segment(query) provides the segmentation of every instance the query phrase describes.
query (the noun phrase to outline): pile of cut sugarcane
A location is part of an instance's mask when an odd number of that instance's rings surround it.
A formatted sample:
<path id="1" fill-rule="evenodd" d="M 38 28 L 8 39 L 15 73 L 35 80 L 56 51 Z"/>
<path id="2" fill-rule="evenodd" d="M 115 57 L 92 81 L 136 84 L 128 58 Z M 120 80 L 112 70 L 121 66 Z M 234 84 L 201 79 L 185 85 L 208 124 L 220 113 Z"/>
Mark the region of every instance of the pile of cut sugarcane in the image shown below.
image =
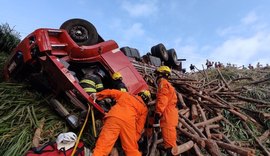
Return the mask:
<path id="1" fill-rule="evenodd" d="M 209 69 L 180 75 L 174 74 L 170 81 L 176 89 L 180 103 L 178 133 L 178 143 L 180 146 L 174 152 L 184 155 L 265 155 L 269 155 L 270 147 L 269 131 L 270 125 L 270 68 L 261 68 L 252 70 L 231 68 L 223 68 L 221 69 Z M 11 83 L 3 82 L 1 71 L 0 94 L 0 155 L 7 156 L 11 156 L 24 155 L 27 150 L 34 145 L 32 142 L 36 137 L 41 144 L 49 140 L 54 140 L 59 133 L 66 132 L 70 130 L 66 124 L 65 120 L 59 117 L 56 112 L 50 108 L 49 103 L 50 95 L 44 95 L 31 88 L 28 84 L 20 83 Z M 1 55 L 0 60 L 1 70 L 3 69 L 3 64 L 6 57 Z M 89 135 L 84 134 L 82 139 L 86 140 L 93 142 Z M 154 94 L 157 87 L 151 87 Z M 39 133 L 35 133 L 37 129 Z M 40 134 L 40 137 L 35 135 Z"/>
<path id="2" fill-rule="evenodd" d="M 181 106 L 179 113 L 179 123 L 178 127 L 179 137 L 179 141 L 182 145 L 177 149 L 176 153 L 190 153 L 193 155 L 202 155 L 209 154 L 215 156 L 224 154 L 227 155 L 270 155 L 270 80 L 270 68 L 259 68 L 252 70 L 243 70 L 230 67 L 231 68 L 209 69 L 192 73 L 187 76 L 178 75 L 178 78 L 173 78 L 170 81 L 176 89 Z"/>

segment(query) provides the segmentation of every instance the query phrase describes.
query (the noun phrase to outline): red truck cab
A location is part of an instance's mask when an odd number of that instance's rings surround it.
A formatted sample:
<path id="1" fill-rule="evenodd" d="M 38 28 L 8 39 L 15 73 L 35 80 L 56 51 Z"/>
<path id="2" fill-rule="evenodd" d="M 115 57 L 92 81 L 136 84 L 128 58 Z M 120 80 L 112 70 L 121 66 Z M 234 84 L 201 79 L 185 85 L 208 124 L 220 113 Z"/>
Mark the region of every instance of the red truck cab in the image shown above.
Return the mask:
<path id="1" fill-rule="evenodd" d="M 6 80 L 28 78 L 31 76 L 40 74 L 46 79 L 47 83 L 56 95 L 63 93 L 65 93 L 70 97 L 74 104 L 86 111 L 86 106 L 84 102 L 87 102 L 93 105 L 99 112 L 104 113 L 103 109 L 93 101 L 93 100 L 83 89 L 79 84 L 80 77 L 78 73 L 79 68 L 89 66 L 97 65 L 106 71 L 108 80 L 114 72 L 119 72 L 122 74 L 123 80 L 131 94 L 136 94 L 143 89 L 149 89 L 143 78 L 134 67 L 128 58 L 121 52 L 117 43 L 112 40 L 105 41 L 101 38 L 96 44 L 88 45 L 78 45 L 67 31 L 68 30 L 60 29 L 53 29 L 43 28 L 35 30 L 24 39 L 21 42 L 13 51 L 4 67 L 4 76 Z M 80 102 L 79 98 L 83 98 L 84 100 Z M 76 68 L 72 68 L 72 66 L 79 66 Z M 77 69 L 73 71 L 70 69 Z"/>

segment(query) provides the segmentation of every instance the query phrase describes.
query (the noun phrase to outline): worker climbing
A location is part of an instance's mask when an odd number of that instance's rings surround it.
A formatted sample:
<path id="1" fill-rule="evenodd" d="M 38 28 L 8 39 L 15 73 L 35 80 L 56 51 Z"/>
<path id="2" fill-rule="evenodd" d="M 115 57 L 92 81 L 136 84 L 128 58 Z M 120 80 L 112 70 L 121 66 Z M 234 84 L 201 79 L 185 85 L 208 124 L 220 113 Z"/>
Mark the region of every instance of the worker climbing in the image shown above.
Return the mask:
<path id="1" fill-rule="evenodd" d="M 167 156 L 172 155 L 171 150 L 173 147 L 177 146 L 176 141 L 177 134 L 176 133 L 176 127 L 178 123 L 178 117 L 177 98 L 176 93 L 174 88 L 168 81 L 168 79 L 171 74 L 171 69 L 167 66 L 161 66 L 156 69 L 155 73 L 157 74 L 157 81 L 158 87 L 156 103 L 155 109 L 154 122 L 153 127 L 155 128 L 160 127 L 161 129 L 162 136 L 164 141 L 164 147 L 167 153 Z"/>
<path id="2" fill-rule="evenodd" d="M 102 81 L 102 80 L 105 76 L 105 72 L 99 68 L 97 67 L 93 70 L 95 71 L 91 70 L 89 72 L 86 68 L 84 72 L 85 74 L 81 81 L 80 80 L 80 84 L 83 88 L 88 94 L 95 93 L 103 90 L 104 88 Z"/>
<path id="3" fill-rule="evenodd" d="M 140 156 L 141 154 L 138 149 L 138 145 L 137 142 L 140 138 L 142 133 L 148 112 L 147 105 L 146 105 L 150 99 L 151 96 L 149 90 L 144 90 L 137 94 L 139 95 L 132 95 L 126 92 L 122 92 L 118 90 L 112 89 L 106 89 L 98 93 L 90 95 L 95 99 L 99 100 L 108 97 L 114 98 L 117 102 L 105 116 L 105 121 L 98 139 L 93 152 L 93 156 L 101 156 L 108 155 L 112 149 L 118 137 L 120 137 L 121 143 L 126 156 Z"/>
<path id="4" fill-rule="evenodd" d="M 113 81 L 113 85 L 112 87 L 113 89 L 117 89 L 123 92 L 128 92 L 128 90 L 126 86 L 123 82 L 123 80 L 122 76 L 120 72 L 117 72 L 113 73 L 112 77 Z"/>

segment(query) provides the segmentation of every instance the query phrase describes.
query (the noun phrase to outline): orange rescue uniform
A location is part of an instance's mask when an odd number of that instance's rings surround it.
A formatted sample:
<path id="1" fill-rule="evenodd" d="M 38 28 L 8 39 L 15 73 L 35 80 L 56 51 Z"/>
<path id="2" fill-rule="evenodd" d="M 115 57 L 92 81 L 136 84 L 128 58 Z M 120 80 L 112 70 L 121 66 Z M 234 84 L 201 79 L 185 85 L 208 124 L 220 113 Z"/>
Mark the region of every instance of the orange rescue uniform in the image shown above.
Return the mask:
<path id="1" fill-rule="evenodd" d="M 147 115 L 148 111 L 147 107 L 144 103 L 140 96 L 134 96 L 126 92 L 122 92 L 118 90 L 111 89 L 106 89 L 96 94 L 98 99 L 101 99 L 109 97 L 116 99 L 116 103 L 106 115 L 105 117 L 105 121 L 95 147 L 94 151 L 93 156 L 106 156 L 110 153 L 119 135 L 121 141 L 122 147 L 124 151 L 127 156 L 140 156 L 141 154 L 138 149 L 138 145 L 137 142 L 140 138 L 143 130 Z"/>
<path id="2" fill-rule="evenodd" d="M 160 123 L 161 130 L 164 142 L 164 145 L 165 149 L 177 146 L 176 141 L 176 135 L 177 137 L 176 131 L 176 127 L 178 123 L 178 109 L 176 103 L 177 105 L 177 98 L 176 93 L 174 88 L 166 79 L 162 78 L 161 77 L 158 81 L 158 87 L 156 107 L 156 113 L 157 113 L 161 116 Z"/>

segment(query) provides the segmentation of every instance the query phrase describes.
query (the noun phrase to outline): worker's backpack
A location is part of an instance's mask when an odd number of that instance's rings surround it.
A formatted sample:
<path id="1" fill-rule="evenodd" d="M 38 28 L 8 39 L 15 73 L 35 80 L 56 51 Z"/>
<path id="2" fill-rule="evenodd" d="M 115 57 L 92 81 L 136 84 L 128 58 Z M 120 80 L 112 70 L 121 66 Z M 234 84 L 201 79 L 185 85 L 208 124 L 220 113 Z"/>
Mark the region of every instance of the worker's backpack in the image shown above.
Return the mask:
<path id="1" fill-rule="evenodd" d="M 63 150 L 58 150 L 57 148 L 57 144 L 54 142 L 49 142 L 43 145 L 43 146 L 31 148 L 26 154 L 26 156 L 70 156 L 72 153 L 74 148 L 71 148 L 65 151 Z M 78 146 L 74 155 L 75 156 L 85 156 L 89 155 L 85 153 L 90 153 L 89 149 L 84 147 L 84 143 L 82 142 L 81 141 L 78 145 Z M 85 151 L 87 150 L 88 152 Z"/>

